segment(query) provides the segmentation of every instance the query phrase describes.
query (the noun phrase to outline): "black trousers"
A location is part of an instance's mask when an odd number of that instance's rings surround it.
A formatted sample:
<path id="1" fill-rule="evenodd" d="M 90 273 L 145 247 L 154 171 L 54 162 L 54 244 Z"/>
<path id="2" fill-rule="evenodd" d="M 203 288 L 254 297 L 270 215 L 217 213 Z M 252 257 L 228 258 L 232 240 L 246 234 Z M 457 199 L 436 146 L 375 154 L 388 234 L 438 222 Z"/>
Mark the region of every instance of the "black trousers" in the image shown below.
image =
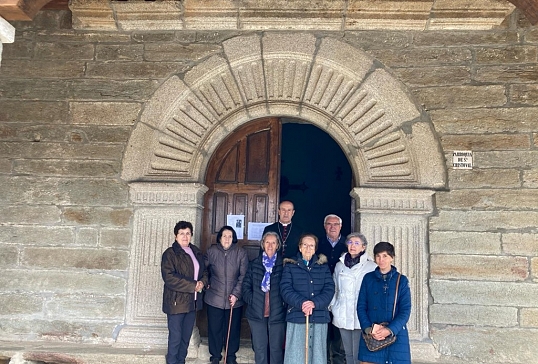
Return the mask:
<path id="1" fill-rule="evenodd" d="M 216 359 L 221 360 L 223 348 L 225 348 L 231 309 L 221 309 L 208 305 L 207 306 L 208 336 L 208 341 L 210 356 L 210 360 Z M 239 349 L 241 325 L 242 307 L 238 307 L 233 309 L 228 346 L 228 354 L 226 359 L 227 363 L 231 362 L 236 360 L 236 354 Z"/>
<path id="2" fill-rule="evenodd" d="M 169 333 L 168 338 L 168 348 L 166 356 L 166 364 L 184 364 L 187 354 L 188 348 L 194 325 L 196 316 L 196 311 L 191 311 L 191 312 L 180 314 L 171 314 L 167 315 L 168 329 Z"/>

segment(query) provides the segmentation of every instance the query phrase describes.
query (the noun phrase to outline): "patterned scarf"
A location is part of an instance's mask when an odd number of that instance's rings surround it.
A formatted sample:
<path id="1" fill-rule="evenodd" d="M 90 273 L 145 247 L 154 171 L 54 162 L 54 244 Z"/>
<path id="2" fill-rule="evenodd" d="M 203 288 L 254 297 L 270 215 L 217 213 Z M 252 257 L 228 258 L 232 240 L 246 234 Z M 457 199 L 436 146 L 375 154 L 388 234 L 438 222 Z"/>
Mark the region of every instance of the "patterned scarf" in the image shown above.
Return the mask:
<path id="1" fill-rule="evenodd" d="M 344 258 L 344 263 L 347 268 L 352 268 L 352 267 L 360 262 L 360 259 L 364 252 L 361 252 L 357 257 L 353 258 L 351 257 L 350 253 L 346 253 L 345 257 Z"/>
<path id="2" fill-rule="evenodd" d="M 270 259 L 265 252 L 263 252 L 262 259 L 263 265 L 265 268 L 265 272 L 264 277 L 261 283 L 261 290 L 264 292 L 268 292 L 270 289 L 270 275 L 272 272 L 272 270 L 276 261 L 277 253 L 274 254 Z"/>

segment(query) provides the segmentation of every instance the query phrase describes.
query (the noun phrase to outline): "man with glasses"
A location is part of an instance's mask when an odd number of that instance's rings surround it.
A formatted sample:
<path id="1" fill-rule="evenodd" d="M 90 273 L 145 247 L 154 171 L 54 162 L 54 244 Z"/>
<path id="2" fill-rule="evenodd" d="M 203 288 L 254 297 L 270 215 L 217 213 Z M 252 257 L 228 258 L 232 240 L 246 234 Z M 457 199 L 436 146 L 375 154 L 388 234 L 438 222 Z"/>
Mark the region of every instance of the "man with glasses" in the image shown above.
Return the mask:
<path id="1" fill-rule="evenodd" d="M 342 254 L 347 253 L 347 246 L 345 241 L 345 237 L 341 235 L 342 219 L 338 216 L 334 214 L 329 214 L 324 219 L 325 236 L 319 238 L 318 248 L 316 254 L 322 254 L 327 257 L 331 275 L 334 273 L 334 269 Z M 339 329 L 332 324 L 333 317 L 331 312 L 331 323 L 329 323 L 327 338 L 327 364 L 345 364 L 345 352 L 343 346 Z"/>

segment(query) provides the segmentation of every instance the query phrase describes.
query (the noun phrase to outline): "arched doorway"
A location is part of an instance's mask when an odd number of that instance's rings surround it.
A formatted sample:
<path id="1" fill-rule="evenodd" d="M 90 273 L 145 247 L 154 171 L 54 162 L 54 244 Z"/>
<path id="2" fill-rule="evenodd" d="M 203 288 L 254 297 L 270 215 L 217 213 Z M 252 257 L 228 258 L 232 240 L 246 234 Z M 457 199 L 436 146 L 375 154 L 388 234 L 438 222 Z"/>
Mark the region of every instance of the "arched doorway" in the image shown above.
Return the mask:
<path id="1" fill-rule="evenodd" d="M 324 216 L 330 213 L 336 213 L 343 217 L 345 233 L 350 231 L 352 222 L 351 215 L 351 198 L 349 194 L 352 187 L 351 168 L 345 156 L 336 142 L 319 128 L 296 119 L 265 118 L 252 121 L 235 130 L 218 147 L 209 162 L 204 183 L 209 189 L 204 197 L 204 213 L 201 246 L 203 251 L 216 242 L 216 236 L 219 229 L 227 223 L 227 215 L 244 215 L 244 224 L 241 228 L 238 243 L 248 251 L 250 260 L 259 255 L 259 240 L 249 238 L 251 223 L 271 223 L 277 220 L 277 205 L 283 199 L 288 199 L 294 202 L 296 210 L 294 220 L 306 230 L 322 237 Z M 207 322 L 203 310 L 198 316 L 199 329 L 202 336 L 206 336 Z M 250 333 L 245 319 L 243 326 L 242 338 L 250 338 Z M 302 180 L 300 184 L 292 183 L 296 180 Z M 284 177 L 288 181 L 283 183 Z"/>
<path id="2" fill-rule="evenodd" d="M 305 120 L 323 130 L 337 141 L 350 164 L 355 184 L 350 192 L 355 202 L 354 220 L 371 241 L 393 240 L 401 254 L 396 263 L 409 278 L 415 304 L 409 326 L 410 337 L 421 342 L 428 339 L 428 218 L 434 212 L 433 196 L 436 189 L 446 188 L 446 163 L 429 117 L 412 98 L 404 86 L 368 54 L 344 42 L 322 35 L 277 32 L 240 36 L 223 41 L 224 57 L 217 55 L 203 61 L 181 78 L 174 76 L 163 84 L 147 104 L 130 138 L 123 165 L 122 178 L 130 183 L 134 213 L 125 326 L 121 328 L 118 340 L 134 341 L 139 336 L 160 336 L 165 322 L 158 305 L 162 289 L 156 257 L 170 238 L 170 226 L 177 217 L 188 218 L 195 223 L 194 241 L 200 242 L 206 187 L 203 183 L 209 162 L 219 145 L 238 128 L 252 120 L 277 116 Z"/>

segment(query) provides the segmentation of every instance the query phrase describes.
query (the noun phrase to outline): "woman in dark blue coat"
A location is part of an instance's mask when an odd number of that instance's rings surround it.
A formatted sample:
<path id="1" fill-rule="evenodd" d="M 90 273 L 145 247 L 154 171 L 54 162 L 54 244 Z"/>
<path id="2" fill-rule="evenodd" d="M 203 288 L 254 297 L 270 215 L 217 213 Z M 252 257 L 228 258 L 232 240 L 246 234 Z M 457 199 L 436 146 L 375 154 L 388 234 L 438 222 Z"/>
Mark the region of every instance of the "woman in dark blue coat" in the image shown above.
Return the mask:
<path id="1" fill-rule="evenodd" d="M 278 233 L 270 231 L 263 235 L 261 243 L 262 250 L 259 256 L 249 263 L 247 272 L 243 281 L 242 292 L 243 300 L 247 303 L 246 316 L 251 330 L 252 344 L 255 354 L 255 364 L 282 364 L 283 360 L 286 323 L 285 319 L 286 313 L 286 306 L 282 299 L 280 292 L 280 285 L 283 268 L 283 257 L 278 252 L 280 245 Z"/>
<path id="2" fill-rule="evenodd" d="M 378 364 L 411 364 L 411 358 L 408 331 L 406 326 L 410 316 L 411 308 L 411 295 L 407 276 L 401 275 L 398 287 L 398 294 L 393 318 L 393 311 L 397 281 L 400 274 L 392 264 L 395 254 L 393 245 L 387 242 L 379 242 L 374 248 L 374 257 L 378 266 L 375 271 L 368 273 L 363 279 L 359 294 L 357 305 L 357 313 L 362 330 L 367 333 L 371 333 L 375 339 L 381 340 L 391 335 L 396 335 L 396 342 L 381 350 L 373 352 L 368 350 L 362 335 L 360 339 L 358 360 L 363 364 L 373 363 Z M 388 326 L 380 326 L 381 322 L 387 322 Z"/>
<path id="3" fill-rule="evenodd" d="M 284 260 L 284 268 L 281 283 L 281 296 L 288 305 L 286 319 L 287 323 L 286 334 L 286 346 L 284 364 L 305 363 L 306 321 L 307 315 L 309 320 L 308 333 L 308 364 L 327 364 L 326 336 L 330 319 L 328 307 L 334 295 L 335 287 L 331 273 L 327 263 L 327 258 L 322 254 L 316 255 L 318 241 L 317 237 L 311 234 L 304 234 L 300 240 L 299 245 L 299 252 L 294 259 L 288 258 Z"/>

